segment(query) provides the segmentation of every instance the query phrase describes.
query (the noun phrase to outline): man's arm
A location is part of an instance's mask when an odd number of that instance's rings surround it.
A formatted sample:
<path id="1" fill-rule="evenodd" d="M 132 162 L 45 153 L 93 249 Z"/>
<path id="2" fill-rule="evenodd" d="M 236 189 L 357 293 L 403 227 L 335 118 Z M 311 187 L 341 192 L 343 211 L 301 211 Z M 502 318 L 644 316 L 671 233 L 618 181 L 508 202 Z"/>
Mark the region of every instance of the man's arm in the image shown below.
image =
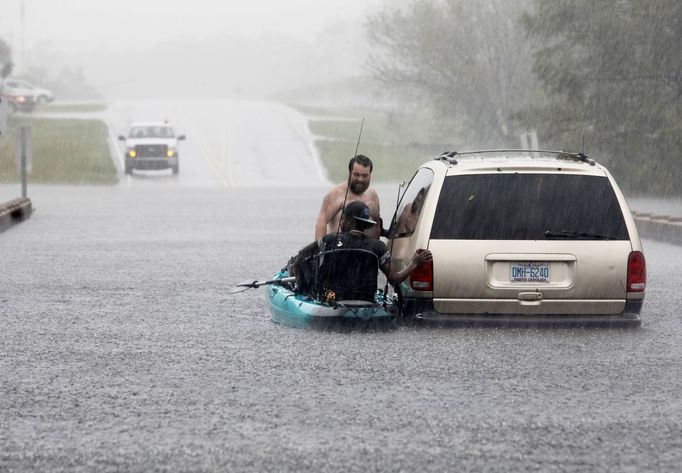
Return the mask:
<path id="1" fill-rule="evenodd" d="M 403 282 L 410 274 L 415 269 L 420 265 L 432 260 L 432 255 L 430 251 L 420 249 L 415 252 L 411 259 L 409 264 L 405 268 L 398 270 L 389 262 L 384 264 L 381 269 L 386 274 L 388 279 L 394 287 Z"/>
<path id="2" fill-rule="evenodd" d="M 371 194 L 371 199 L 372 205 L 370 205 L 370 209 L 371 208 L 373 212 L 373 216 L 375 219 L 379 219 L 381 215 L 380 209 L 380 205 L 378 193 L 372 188 L 370 188 Z"/>
<path id="3" fill-rule="evenodd" d="M 333 202 L 333 190 L 325 194 L 315 225 L 315 240 L 318 240 L 324 236 L 327 232 L 327 225 L 332 219 L 335 213 Z"/>
<path id="4" fill-rule="evenodd" d="M 378 193 L 372 188 L 368 190 L 370 198 L 366 203 L 370 209 L 371 213 L 371 217 L 378 223 L 377 226 L 372 229 L 369 234 L 378 240 L 382 236 L 383 224 L 381 217 L 379 198 Z"/>

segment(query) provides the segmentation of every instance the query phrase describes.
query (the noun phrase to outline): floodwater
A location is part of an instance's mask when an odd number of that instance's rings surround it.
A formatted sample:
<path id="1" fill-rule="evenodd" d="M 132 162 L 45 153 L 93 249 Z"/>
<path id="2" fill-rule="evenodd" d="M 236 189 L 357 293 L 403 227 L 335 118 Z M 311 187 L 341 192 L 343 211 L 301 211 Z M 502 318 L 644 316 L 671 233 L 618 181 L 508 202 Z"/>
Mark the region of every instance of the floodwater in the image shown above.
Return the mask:
<path id="1" fill-rule="evenodd" d="M 0 236 L 0 471 L 89 471 L 216 471 L 676 471 L 682 459 L 679 437 L 682 426 L 682 332 L 679 315 L 682 248 L 644 240 L 649 270 L 648 291 L 640 329 L 503 329 L 481 328 L 433 329 L 399 328 L 393 331 L 344 333 L 293 329 L 271 323 L 261 288 L 231 295 L 226 292 L 238 281 L 268 278 L 313 235 L 314 219 L 325 187 L 283 189 L 184 187 L 165 177 L 133 176 L 133 184 L 110 187 L 32 187 L 30 194 L 36 208 L 35 216 Z"/>
<path id="2" fill-rule="evenodd" d="M 124 176 L 117 187 L 29 186 L 29 193 L 36 211 L 31 218 L 0 235 L 0 471 L 139 472 L 166 471 L 308 471 L 313 472 L 428 471 L 677 471 L 682 460 L 679 438 L 682 427 L 682 330 L 679 317 L 681 248 L 644 239 L 649 281 L 641 329 L 589 329 L 399 328 L 387 331 L 349 333 L 297 330 L 272 323 L 261 288 L 228 295 L 235 283 L 269 278 L 302 246 L 313 238 L 315 217 L 329 184 L 323 181 L 301 117 L 274 106 L 241 104 L 243 116 L 279 116 L 284 127 L 272 124 L 265 136 L 237 130 L 229 103 L 118 103 L 105 118 L 112 130 L 112 152 L 118 157 L 122 151 L 115 137 L 133 120 L 171 118 L 188 137 L 180 149 L 182 167 L 178 177 L 164 171 Z M 398 186 L 379 185 L 384 220 L 389 221 Z M 16 197 L 17 186 L 0 186 L 0 196 Z M 301 182 L 301 186 L 283 187 L 280 182 Z M 274 168 L 291 172 L 284 180 Z M 294 165 L 303 154 L 307 165 Z"/>

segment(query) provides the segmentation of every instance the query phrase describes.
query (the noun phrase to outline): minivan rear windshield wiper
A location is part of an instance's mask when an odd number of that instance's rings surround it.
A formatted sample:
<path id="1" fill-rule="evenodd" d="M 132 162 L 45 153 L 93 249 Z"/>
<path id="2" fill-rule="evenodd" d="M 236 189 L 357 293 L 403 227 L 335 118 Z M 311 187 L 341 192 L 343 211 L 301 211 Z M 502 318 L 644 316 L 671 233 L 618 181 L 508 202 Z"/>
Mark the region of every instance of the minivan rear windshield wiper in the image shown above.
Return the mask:
<path id="1" fill-rule="evenodd" d="M 616 240 L 617 238 L 613 236 L 582 232 L 576 232 L 563 230 L 556 232 L 558 231 L 547 230 L 544 234 L 546 239 L 583 239 L 606 240 Z"/>

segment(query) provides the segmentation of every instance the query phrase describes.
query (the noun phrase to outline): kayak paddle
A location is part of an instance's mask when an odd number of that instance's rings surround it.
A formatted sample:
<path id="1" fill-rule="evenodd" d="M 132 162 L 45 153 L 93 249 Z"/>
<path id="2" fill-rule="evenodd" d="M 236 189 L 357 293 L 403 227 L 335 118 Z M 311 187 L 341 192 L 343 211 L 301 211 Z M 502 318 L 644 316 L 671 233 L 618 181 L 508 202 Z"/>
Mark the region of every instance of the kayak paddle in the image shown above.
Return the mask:
<path id="1" fill-rule="evenodd" d="M 246 281 L 238 284 L 227 293 L 232 294 L 242 292 L 248 289 L 262 287 L 260 286 L 271 284 L 275 284 L 287 282 L 292 282 L 297 279 L 294 277 L 284 277 L 286 278 L 281 278 L 264 281 Z"/>

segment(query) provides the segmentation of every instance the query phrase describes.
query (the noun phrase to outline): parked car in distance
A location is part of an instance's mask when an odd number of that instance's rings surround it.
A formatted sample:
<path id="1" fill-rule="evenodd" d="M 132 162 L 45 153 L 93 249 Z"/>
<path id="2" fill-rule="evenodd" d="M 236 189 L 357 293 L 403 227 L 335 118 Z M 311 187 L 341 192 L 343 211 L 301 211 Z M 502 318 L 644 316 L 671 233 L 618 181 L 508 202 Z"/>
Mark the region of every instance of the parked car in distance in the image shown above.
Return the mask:
<path id="1" fill-rule="evenodd" d="M 17 111 L 32 112 L 38 105 L 42 105 L 53 101 L 54 97 L 53 92 L 47 89 L 38 87 L 23 79 L 6 78 L 2 85 L 2 94 L 7 101 L 11 111 Z"/>
<path id="2" fill-rule="evenodd" d="M 623 195 L 609 171 L 582 153 L 512 150 L 494 150 L 462 153 L 445 153 L 420 167 L 405 190 L 388 231 L 392 247 L 392 259 L 397 265 L 405 264 L 417 248 L 427 248 L 433 253 L 433 262 L 417 269 L 397 290 L 403 302 L 404 316 L 418 321 L 496 323 L 557 322 L 584 323 L 599 322 L 611 325 L 639 326 L 646 285 L 646 263 L 635 222 Z"/>
<path id="3" fill-rule="evenodd" d="M 179 170 L 178 142 L 186 139 L 185 135 L 177 135 L 172 125 L 165 121 L 158 122 L 134 122 L 130 126 L 126 136 L 118 136 L 119 140 L 125 141 L 126 149 L 124 158 L 125 174 L 132 174 L 134 169 L 171 169 L 173 174 L 177 174 Z"/>

